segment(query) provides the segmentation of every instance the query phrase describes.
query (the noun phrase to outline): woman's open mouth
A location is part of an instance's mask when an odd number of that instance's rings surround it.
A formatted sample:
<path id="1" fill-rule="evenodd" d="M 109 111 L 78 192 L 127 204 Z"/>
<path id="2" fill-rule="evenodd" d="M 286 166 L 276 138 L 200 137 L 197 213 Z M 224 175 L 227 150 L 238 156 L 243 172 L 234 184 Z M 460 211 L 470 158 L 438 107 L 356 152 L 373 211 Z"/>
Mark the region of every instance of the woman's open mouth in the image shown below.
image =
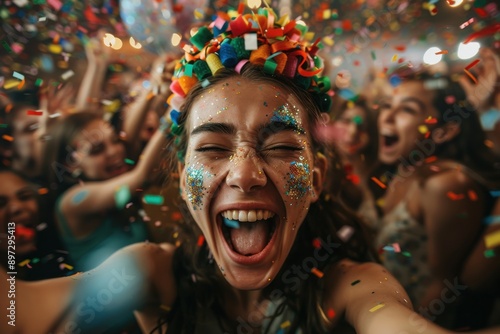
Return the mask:
<path id="1" fill-rule="evenodd" d="M 381 136 L 381 144 L 382 148 L 390 148 L 397 144 L 399 140 L 399 136 L 397 134 L 393 133 L 390 131 L 384 131 L 382 130 L 380 134 Z"/>
<path id="2" fill-rule="evenodd" d="M 269 251 L 270 245 L 274 239 L 277 225 L 275 215 L 273 212 L 266 210 L 227 210 L 221 213 L 222 219 L 221 230 L 228 247 L 233 253 L 233 257 L 239 260 L 243 257 L 259 259 L 263 256 Z"/>

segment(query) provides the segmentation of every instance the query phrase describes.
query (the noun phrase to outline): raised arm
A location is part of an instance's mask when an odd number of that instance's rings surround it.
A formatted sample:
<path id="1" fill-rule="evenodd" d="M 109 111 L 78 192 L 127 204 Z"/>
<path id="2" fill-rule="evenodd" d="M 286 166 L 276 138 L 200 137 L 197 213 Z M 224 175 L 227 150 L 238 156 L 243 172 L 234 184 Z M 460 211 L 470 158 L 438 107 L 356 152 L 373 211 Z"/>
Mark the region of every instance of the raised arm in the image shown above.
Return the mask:
<path id="1" fill-rule="evenodd" d="M 167 141 L 163 131 L 157 130 L 144 150 L 135 168 L 123 174 L 104 181 L 90 182 L 74 186 L 64 193 L 63 197 L 60 204 L 60 210 L 72 228 L 77 230 L 88 222 L 88 217 L 116 208 L 120 201 L 127 200 L 127 195 L 132 196 L 137 193 L 137 189 L 142 187 L 144 183 L 151 175 L 155 169 L 159 167 L 163 149 Z"/>
<path id="2" fill-rule="evenodd" d="M 4 334 L 19 333 L 45 334 L 50 333 L 100 333 L 110 324 L 127 312 L 144 309 L 149 305 L 160 305 L 171 306 L 176 296 L 174 280 L 172 274 L 172 258 L 175 247 L 166 244 L 161 245 L 141 243 L 124 248 L 116 253 L 94 270 L 66 277 L 35 282 L 16 281 L 15 312 L 15 327 L 8 324 L 5 315 L 0 323 L 0 332 Z M 7 298 L 1 297 L 0 302 L 1 309 L 6 310 L 10 302 Z M 0 277 L 4 283 L 8 277 L 2 269 Z"/>
<path id="3" fill-rule="evenodd" d="M 76 108 L 78 111 L 85 110 L 100 110 L 99 98 L 100 98 L 104 83 L 107 67 L 109 63 L 110 56 L 112 49 L 102 43 L 102 39 L 104 34 L 101 30 L 96 36 L 92 38 L 85 44 L 85 48 L 87 59 L 87 67 L 79 89 L 76 100 Z"/>

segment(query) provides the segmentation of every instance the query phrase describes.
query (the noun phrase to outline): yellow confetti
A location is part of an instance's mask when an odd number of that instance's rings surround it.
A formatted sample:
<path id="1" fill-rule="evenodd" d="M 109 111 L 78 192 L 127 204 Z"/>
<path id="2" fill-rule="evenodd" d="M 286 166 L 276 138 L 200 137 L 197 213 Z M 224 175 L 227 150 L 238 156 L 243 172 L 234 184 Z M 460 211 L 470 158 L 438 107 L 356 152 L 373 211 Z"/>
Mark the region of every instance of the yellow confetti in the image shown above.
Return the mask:
<path id="1" fill-rule="evenodd" d="M 23 261 L 18 264 L 21 268 L 22 267 L 26 265 L 30 262 L 30 259 L 27 259 Z"/>
<path id="2" fill-rule="evenodd" d="M 5 81 L 3 88 L 7 90 L 18 86 L 22 81 L 21 81 L 14 79 L 10 79 Z"/>
<path id="3" fill-rule="evenodd" d="M 286 328 L 290 326 L 291 324 L 289 320 L 288 320 L 284 322 L 279 326 L 282 328 Z"/>
<path id="4" fill-rule="evenodd" d="M 484 237 L 485 243 L 486 248 L 490 249 L 495 248 L 495 247 L 500 245 L 500 230 L 493 232 L 488 234 Z"/>
<path id="5" fill-rule="evenodd" d="M 57 44 L 50 44 L 48 47 L 48 51 L 55 54 L 60 54 L 63 50 L 61 45 Z"/>
<path id="6" fill-rule="evenodd" d="M 398 54 L 394 54 L 391 61 L 393 62 L 397 61 L 398 57 Z"/>
<path id="7" fill-rule="evenodd" d="M 73 270 L 74 267 L 65 263 L 63 263 L 62 266 L 67 269 L 69 270 Z"/>
<path id="8" fill-rule="evenodd" d="M 429 131 L 427 126 L 425 125 L 421 125 L 418 127 L 418 131 L 423 134 L 427 133 Z"/>
<path id="9" fill-rule="evenodd" d="M 380 303 L 373 307 L 368 311 L 373 312 L 374 312 L 384 307 L 385 305 L 384 303 Z"/>

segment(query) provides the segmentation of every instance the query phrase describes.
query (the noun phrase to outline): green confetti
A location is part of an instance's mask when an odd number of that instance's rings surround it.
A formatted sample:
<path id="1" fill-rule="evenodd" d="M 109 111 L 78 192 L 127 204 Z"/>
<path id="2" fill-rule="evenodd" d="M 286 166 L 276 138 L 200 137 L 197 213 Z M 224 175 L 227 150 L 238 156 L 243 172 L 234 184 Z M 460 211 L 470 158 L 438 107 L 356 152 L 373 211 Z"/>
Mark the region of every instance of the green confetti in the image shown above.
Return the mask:
<path id="1" fill-rule="evenodd" d="M 119 187 L 115 193 L 115 202 L 117 209 L 123 209 L 125 206 L 129 201 L 131 197 L 131 194 L 128 186 L 127 185 L 123 185 Z"/>
<path id="2" fill-rule="evenodd" d="M 134 163 L 136 162 L 130 159 L 127 158 L 124 160 L 126 164 L 132 165 L 136 164 Z"/>
<path id="3" fill-rule="evenodd" d="M 484 251 L 484 255 L 486 258 L 490 258 L 495 257 L 496 254 L 495 253 L 494 249 L 488 249 Z"/>
<path id="4" fill-rule="evenodd" d="M 39 78 L 37 80 L 36 78 L 35 85 L 35 86 L 40 87 L 43 83 L 43 79 Z"/>
<path id="5" fill-rule="evenodd" d="M 159 195 L 155 195 L 150 194 L 143 196 L 143 202 L 147 204 L 156 205 L 161 205 L 164 203 L 164 199 L 163 196 Z"/>

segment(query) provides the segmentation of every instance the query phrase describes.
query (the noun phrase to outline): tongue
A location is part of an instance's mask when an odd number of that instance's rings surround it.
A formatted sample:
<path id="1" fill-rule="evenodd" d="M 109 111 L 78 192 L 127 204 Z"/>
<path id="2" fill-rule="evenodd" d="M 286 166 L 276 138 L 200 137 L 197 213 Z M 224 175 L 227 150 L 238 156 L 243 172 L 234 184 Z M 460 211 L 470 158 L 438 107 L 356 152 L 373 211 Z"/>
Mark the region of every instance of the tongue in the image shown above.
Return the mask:
<path id="1" fill-rule="evenodd" d="M 243 255 L 251 255 L 259 253 L 264 249 L 268 242 L 268 237 L 270 229 L 270 223 L 265 221 L 258 221 L 249 223 L 239 222 L 239 228 L 234 228 L 230 229 L 231 240 L 235 251 Z"/>

